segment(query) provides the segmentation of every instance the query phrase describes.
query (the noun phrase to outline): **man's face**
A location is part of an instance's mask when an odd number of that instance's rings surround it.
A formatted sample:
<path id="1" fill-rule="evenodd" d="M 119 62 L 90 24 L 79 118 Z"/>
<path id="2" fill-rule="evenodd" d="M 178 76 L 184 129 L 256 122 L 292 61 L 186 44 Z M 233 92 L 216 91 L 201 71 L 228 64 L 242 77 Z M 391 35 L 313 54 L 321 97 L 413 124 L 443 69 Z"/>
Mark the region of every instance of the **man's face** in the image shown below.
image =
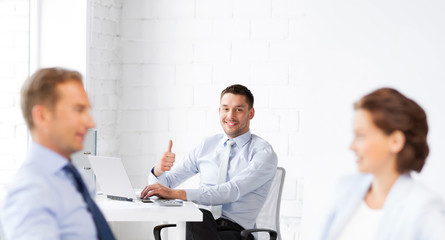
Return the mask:
<path id="1" fill-rule="evenodd" d="M 249 108 L 249 107 L 246 101 L 246 97 L 242 95 L 236 95 L 231 93 L 227 93 L 223 95 L 220 101 L 220 105 L 219 112 L 221 124 L 225 133 L 226 133 L 229 138 L 234 138 L 246 133 L 249 129 L 250 120 L 254 117 L 254 108 Z"/>
<path id="2" fill-rule="evenodd" d="M 81 83 L 73 81 L 68 81 L 56 86 L 60 97 L 52 110 L 44 107 L 45 117 L 45 124 L 43 124 L 42 139 L 42 145 L 46 146 L 65 157 L 69 158 L 71 154 L 80 150 L 83 148 L 84 137 L 88 129 L 94 127 L 94 123 L 89 111 L 90 109 L 90 104 L 86 93 Z"/>

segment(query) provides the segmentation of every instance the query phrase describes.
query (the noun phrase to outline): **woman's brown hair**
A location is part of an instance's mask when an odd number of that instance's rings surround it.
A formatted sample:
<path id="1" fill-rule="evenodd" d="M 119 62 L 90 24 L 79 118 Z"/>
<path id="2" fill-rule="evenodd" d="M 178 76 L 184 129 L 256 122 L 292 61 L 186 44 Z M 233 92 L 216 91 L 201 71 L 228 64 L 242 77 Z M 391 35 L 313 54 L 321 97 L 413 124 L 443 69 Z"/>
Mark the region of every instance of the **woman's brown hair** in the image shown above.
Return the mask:
<path id="1" fill-rule="evenodd" d="M 395 89 L 387 88 L 382 88 L 376 90 L 361 98 L 354 106 L 354 110 L 363 109 L 371 113 L 374 123 L 388 135 L 398 130 L 404 134 L 405 138 L 405 144 L 403 148 L 397 155 L 397 171 L 400 173 L 405 173 L 411 170 L 418 172 L 422 170 L 429 152 L 427 140 L 428 126 L 425 111 L 414 101 L 406 97 Z"/>

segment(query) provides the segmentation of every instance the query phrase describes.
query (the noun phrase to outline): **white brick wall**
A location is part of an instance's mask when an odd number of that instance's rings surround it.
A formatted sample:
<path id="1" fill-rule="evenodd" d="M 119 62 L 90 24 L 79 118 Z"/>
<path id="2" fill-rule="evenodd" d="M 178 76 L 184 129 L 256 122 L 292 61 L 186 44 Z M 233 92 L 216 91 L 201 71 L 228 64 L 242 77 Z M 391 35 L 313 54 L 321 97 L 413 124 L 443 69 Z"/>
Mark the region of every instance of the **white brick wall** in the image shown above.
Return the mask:
<path id="1" fill-rule="evenodd" d="M 218 115 L 219 95 L 222 89 L 231 84 L 238 83 L 245 84 L 252 90 L 255 97 L 256 115 L 252 122 L 252 132 L 261 136 L 271 142 L 279 156 L 280 165 L 292 169 L 296 156 L 290 145 L 298 139 L 299 132 L 301 108 L 304 103 L 304 96 L 299 95 L 302 91 L 293 82 L 291 87 L 291 66 L 295 65 L 293 39 L 290 39 L 290 22 L 294 21 L 289 13 L 284 11 L 288 7 L 294 7 L 291 1 L 180 1 L 160 1 L 124 0 L 122 15 L 122 81 L 119 130 L 121 135 L 118 153 L 121 154 L 136 186 L 144 186 L 147 173 L 167 147 L 168 139 L 173 139 L 173 149 L 180 159 L 206 136 L 221 132 Z M 283 199 L 283 219 L 284 239 L 298 239 L 303 191 L 296 191 L 302 178 L 298 171 L 289 171 Z M 293 211 L 288 211 L 290 205 Z"/>
<path id="2" fill-rule="evenodd" d="M 437 169 L 445 169 L 444 164 L 439 161 L 445 154 L 441 147 L 441 136 L 445 135 L 444 116 L 440 103 L 445 101 L 443 93 L 445 71 L 441 66 L 445 63 L 444 28 L 439 24 L 445 20 L 440 11 L 442 2 L 432 0 L 427 4 L 397 6 L 381 1 L 365 1 L 352 5 L 345 2 L 333 4 L 328 1 L 255 0 L 224 1 L 220 0 L 94 0 L 92 43 L 90 49 L 89 93 L 92 97 L 99 136 L 99 154 L 121 156 L 134 185 L 139 188 L 145 185 L 147 173 L 167 147 L 168 139 L 174 139 L 173 149 L 179 160 L 205 136 L 221 131 L 217 114 L 220 91 L 229 84 L 238 83 L 247 85 L 255 95 L 256 117 L 252 120 L 251 131 L 268 140 L 274 147 L 279 157 L 279 164 L 287 169 L 282 208 L 282 235 L 285 240 L 309 239 L 318 229 L 315 223 L 325 205 L 329 190 L 339 175 L 354 171 L 354 155 L 347 149 L 351 138 L 352 103 L 365 93 L 382 86 L 393 86 L 413 97 L 425 107 L 430 118 L 432 155 L 421 178 L 434 189 L 441 191 L 440 183 L 445 180 Z M 119 235 L 128 237 L 129 228 L 120 225 Z"/>
<path id="3" fill-rule="evenodd" d="M 122 74 L 120 36 L 120 15 L 122 7 L 122 1 L 118 0 L 113 1 L 99 0 L 95 0 L 90 2 L 91 13 L 88 20 L 89 30 L 88 37 L 89 43 L 88 52 L 89 56 L 88 63 L 86 81 L 86 87 L 92 103 L 92 112 L 98 131 L 98 155 L 119 156 L 117 149 L 120 142 L 120 134 L 117 129 L 117 124 L 119 113 L 120 91 Z"/>
<path id="4" fill-rule="evenodd" d="M 29 16 L 28 18 L 29 5 L 28 0 L 4 0 L 0 2 L 0 103 L 0 175 L 0 199 L 1 201 L 5 186 L 12 178 L 24 159 L 27 143 L 27 132 L 25 124 L 21 114 L 19 92 L 22 84 L 28 75 L 28 49 L 29 45 L 28 40 Z"/>
<path id="5" fill-rule="evenodd" d="M 443 2 L 437 0 L 400 6 L 387 1 L 363 1 L 354 5 L 347 2 L 276 0 L 91 0 L 90 4 L 88 65 L 86 80 L 99 135 L 98 150 L 99 155 L 121 156 L 133 183 L 137 187 L 145 186 L 147 173 L 165 150 L 169 139 L 174 139 L 173 150 L 178 154 L 178 161 L 205 136 L 221 131 L 217 111 L 220 91 L 229 84 L 238 83 L 247 85 L 255 95 L 256 115 L 251 124 L 252 132 L 268 140 L 274 147 L 279 157 L 279 164 L 287 169 L 282 208 L 282 235 L 285 240 L 308 239 L 318 230 L 315 224 L 328 198 L 328 191 L 339 175 L 354 170 L 354 156 L 347 150 L 351 137 L 352 102 L 376 87 L 393 86 L 417 100 L 426 110 L 429 117 L 431 154 L 421 180 L 445 197 L 442 184 L 445 180 L 443 173 L 445 150 L 442 146 L 445 133 L 443 108 L 444 96 L 445 59 Z M 27 75 L 28 61 L 28 0 L 1 0 L 0 5 L 0 122 L 0 188 L 11 179 L 24 157 L 26 142 L 26 129 L 19 110 L 19 88 Z M 147 225 L 112 224 L 119 239 L 152 239 Z"/>

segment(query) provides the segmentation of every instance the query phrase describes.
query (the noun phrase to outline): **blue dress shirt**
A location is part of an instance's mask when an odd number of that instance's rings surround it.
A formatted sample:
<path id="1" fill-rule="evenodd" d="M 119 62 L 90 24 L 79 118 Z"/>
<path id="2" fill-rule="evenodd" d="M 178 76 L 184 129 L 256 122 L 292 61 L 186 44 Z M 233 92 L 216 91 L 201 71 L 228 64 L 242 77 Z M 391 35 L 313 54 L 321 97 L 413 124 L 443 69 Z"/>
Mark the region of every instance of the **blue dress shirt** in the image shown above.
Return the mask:
<path id="1" fill-rule="evenodd" d="M 165 172 L 157 178 L 151 172 L 149 179 L 150 184 L 158 182 L 173 189 L 187 179 L 200 172 L 200 185 L 199 189 L 186 189 L 187 199 L 206 206 L 199 206 L 207 209 L 212 205 L 223 205 L 222 212 L 222 217 L 234 221 L 245 228 L 254 228 L 256 219 L 262 207 L 267 195 L 277 168 L 277 157 L 270 144 L 261 138 L 252 134 L 248 132 L 233 139 L 235 143 L 232 150 L 227 172 L 228 172 L 227 181 L 223 184 L 217 185 L 221 157 L 224 153 L 226 144 L 228 137 L 224 134 L 220 134 L 212 136 L 206 139 L 181 161 L 176 161 L 170 172 Z"/>
<path id="2" fill-rule="evenodd" d="M 4 231 L 6 239 L 12 239 L 16 240 L 25 239 L 45 240 L 58 239 L 68 240 L 73 239 L 80 239 L 84 240 L 93 239 L 97 239 L 97 232 L 91 214 L 87 211 L 87 206 L 81 195 L 76 189 L 73 180 L 62 168 L 68 163 L 66 158 L 32 141 L 29 151 L 28 156 L 12 183 L 9 187 L 2 211 L 2 219 Z"/>

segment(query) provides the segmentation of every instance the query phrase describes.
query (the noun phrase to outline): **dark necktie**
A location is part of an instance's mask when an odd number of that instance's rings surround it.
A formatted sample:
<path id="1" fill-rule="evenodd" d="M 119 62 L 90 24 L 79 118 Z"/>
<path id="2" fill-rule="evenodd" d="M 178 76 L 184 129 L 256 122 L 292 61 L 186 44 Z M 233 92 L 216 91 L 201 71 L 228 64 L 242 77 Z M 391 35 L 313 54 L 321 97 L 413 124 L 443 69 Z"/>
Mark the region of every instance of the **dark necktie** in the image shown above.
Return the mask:
<path id="1" fill-rule="evenodd" d="M 95 223 L 99 240 L 113 240 L 115 239 L 111 230 L 103 215 L 98 207 L 90 195 L 87 188 L 80 175 L 76 168 L 69 162 L 64 168 L 65 171 L 72 175 L 75 181 L 77 190 L 82 194 L 84 200 L 87 204 L 88 209 L 92 215 Z"/>

